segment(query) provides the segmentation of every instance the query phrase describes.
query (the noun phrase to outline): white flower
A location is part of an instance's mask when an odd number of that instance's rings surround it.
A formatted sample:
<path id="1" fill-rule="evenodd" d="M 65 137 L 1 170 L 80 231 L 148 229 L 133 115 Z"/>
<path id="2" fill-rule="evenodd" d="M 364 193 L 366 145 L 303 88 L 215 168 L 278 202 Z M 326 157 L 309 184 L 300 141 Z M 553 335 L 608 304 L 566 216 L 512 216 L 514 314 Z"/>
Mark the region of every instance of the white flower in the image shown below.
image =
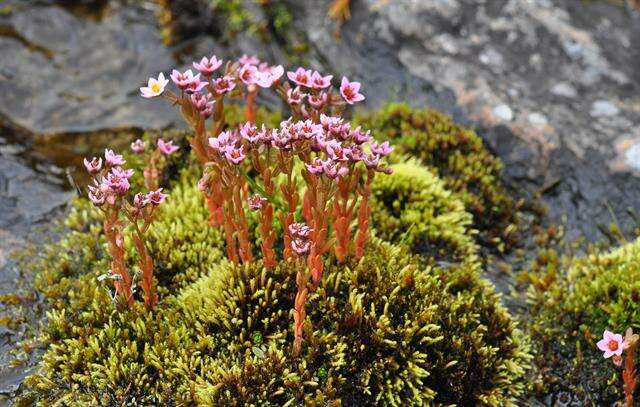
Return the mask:
<path id="1" fill-rule="evenodd" d="M 140 89 L 142 96 L 146 98 L 150 98 L 158 96 L 163 93 L 165 88 L 169 81 L 165 77 L 163 73 L 160 73 L 157 79 L 153 78 L 149 78 L 147 87 L 141 87 Z"/>

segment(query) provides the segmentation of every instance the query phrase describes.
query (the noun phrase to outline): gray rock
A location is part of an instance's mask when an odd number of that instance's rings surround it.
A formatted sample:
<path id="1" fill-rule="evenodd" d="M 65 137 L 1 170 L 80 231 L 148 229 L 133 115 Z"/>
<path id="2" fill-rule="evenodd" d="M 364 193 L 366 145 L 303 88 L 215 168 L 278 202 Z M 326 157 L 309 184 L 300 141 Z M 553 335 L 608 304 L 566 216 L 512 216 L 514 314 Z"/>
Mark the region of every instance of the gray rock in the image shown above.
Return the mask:
<path id="1" fill-rule="evenodd" d="M 610 101 L 604 100 L 598 100 L 593 103 L 590 111 L 590 115 L 597 118 L 602 117 L 614 116 L 618 115 L 620 111 L 618 107 Z"/>
<path id="2" fill-rule="evenodd" d="M 559 82 L 552 87 L 551 92 L 553 95 L 569 98 L 574 98 L 577 96 L 577 92 L 575 88 L 571 84 L 567 82 Z"/>
<path id="3" fill-rule="evenodd" d="M 503 121 L 507 121 L 508 122 L 513 120 L 513 113 L 512 109 L 508 106 L 504 104 L 500 104 L 502 105 L 495 106 L 492 111 L 495 116 L 499 119 Z"/>
<path id="4" fill-rule="evenodd" d="M 540 113 L 535 112 L 528 115 L 528 122 L 537 127 L 542 127 L 547 125 L 548 124 L 548 120 L 546 116 Z"/>

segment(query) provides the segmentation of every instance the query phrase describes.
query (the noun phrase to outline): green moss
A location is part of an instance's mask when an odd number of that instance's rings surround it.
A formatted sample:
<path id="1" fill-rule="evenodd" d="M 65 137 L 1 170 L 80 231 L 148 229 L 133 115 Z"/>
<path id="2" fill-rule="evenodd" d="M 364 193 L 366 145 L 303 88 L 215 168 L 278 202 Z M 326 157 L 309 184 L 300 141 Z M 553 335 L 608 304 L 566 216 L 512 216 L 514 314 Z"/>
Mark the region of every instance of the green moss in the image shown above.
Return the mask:
<path id="1" fill-rule="evenodd" d="M 430 255 L 438 259 L 455 260 L 475 252 L 474 231 L 470 229 L 473 217 L 465 211 L 464 204 L 445 188 L 444 183 L 432 171 L 413 160 L 406 160 L 405 163 L 392 165 L 393 174 L 375 177 L 372 187 L 372 210 L 371 221 L 376 229 L 378 236 L 387 241 L 394 242 L 402 241 L 410 245 L 414 252 Z"/>
<path id="2" fill-rule="evenodd" d="M 475 259 L 445 270 L 426 265 L 400 248 L 374 241 L 363 259 L 340 266 L 328 264 L 324 287 L 311 294 L 307 306 L 309 323 L 302 358 L 293 358 L 290 347 L 292 339 L 290 310 L 295 294 L 295 263 L 283 263 L 269 272 L 256 263 L 239 267 L 224 262 L 210 268 L 210 273 L 187 287 L 175 297 L 165 298 L 165 305 L 151 315 L 140 306 L 120 313 L 105 303 L 99 321 L 77 325 L 64 337 L 50 337 L 40 373 L 29 378 L 27 385 L 39 395 L 41 403 L 77 405 L 116 403 L 226 405 L 275 405 L 341 402 L 345 405 L 415 405 L 431 403 L 469 405 L 481 403 L 496 405 L 513 403 L 524 387 L 522 381 L 528 358 L 526 343 L 495 295 L 479 277 Z M 67 332 L 68 317 L 65 310 L 49 315 L 48 326 Z"/>
<path id="3" fill-rule="evenodd" d="M 292 358 L 290 348 L 292 339 L 290 310 L 295 294 L 294 263 L 284 264 L 269 272 L 256 265 L 239 268 L 222 265 L 217 273 L 203 279 L 184 291 L 179 301 L 192 325 L 202 327 L 204 333 L 212 336 L 211 365 L 197 382 L 197 397 L 204 405 L 216 401 L 225 405 L 272 405 L 325 403 L 339 400 L 345 405 L 411 405 L 456 403 L 460 405 L 487 404 L 509 404 L 522 390 L 522 376 L 527 363 L 526 347 L 506 312 L 498 303 L 496 297 L 478 277 L 477 265 L 473 259 L 449 270 L 427 266 L 397 247 L 375 241 L 360 262 L 352 261 L 345 266 L 329 266 L 324 286 L 310 296 L 307 306 L 309 323 L 302 359 Z M 257 331 L 264 342 L 257 347 L 252 339 Z"/>
<path id="4" fill-rule="evenodd" d="M 640 330 L 640 311 L 637 306 L 640 296 L 640 239 L 608 253 L 594 252 L 584 257 L 570 261 L 559 259 L 551 253 L 545 252 L 540 265 L 541 271 L 528 291 L 531 318 L 529 328 L 537 348 L 536 365 L 539 373 L 542 393 L 570 392 L 578 400 L 587 400 L 598 405 L 610 405 L 622 398 L 620 373 L 609 360 L 604 360 L 596 345 L 605 328 L 622 334 L 627 327 Z"/>
<path id="5" fill-rule="evenodd" d="M 375 137 L 381 140 L 390 140 L 395 149 L 395 159 L 399 160 L 406 155 L 418 158 L 426 165 L 433 168 L 443 180 L 446 187 L 457 194 L 474 218 L 474 225 L 478 232 L 481 243 L 501 249 L 504 246 L 509 247 L 514 241 L 516 214 L 516 206 L 500 182 L 501 162 L 488 151 L 474 131 L 454 123 L 449 117 L 431 109 L 414 109 L 406 104 L 391 103 L 380 110 L 358 117 L 357 121 L 372 131 Z"/>

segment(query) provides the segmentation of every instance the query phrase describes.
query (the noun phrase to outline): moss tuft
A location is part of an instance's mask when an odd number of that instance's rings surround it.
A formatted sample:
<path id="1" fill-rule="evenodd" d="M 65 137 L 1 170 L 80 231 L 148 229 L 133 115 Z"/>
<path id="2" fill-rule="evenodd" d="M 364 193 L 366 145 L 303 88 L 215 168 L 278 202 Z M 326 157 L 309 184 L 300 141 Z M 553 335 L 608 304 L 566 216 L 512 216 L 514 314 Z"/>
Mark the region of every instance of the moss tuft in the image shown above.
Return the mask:
<path id="1" fill-rule="evenodd" d="M 513 245 L 515 237 L 516 204 L 509 196 L 500 181 L 501 162 L 488 151 L 474 131 L 454 123 L 448 116 L 431 109 L 415 109 L 404 103 L 391 103 L 379 110 L 357 118 L 358 122 L 372 131 L 375 137 L 384 140 L 390 140 L 395 149 L 395 159 L 399 160 L 406 154 L 420 159 L 423 164 L 433 168 L 443 180 L 447 188 L 457 194 L 474 218 L 474 227 L 479 230 L 480 243 L 501 249 Z"/>
<path id="2" fill-rule="evenodd" d="M 565 261 L 546 255 L 547 261 L 536 280 L 537 284 L 532 284 L 527 292 L 530 305 L 529 329 L 537 349 L 535 362 L 540 378 L 540 391 L 545 394 L 556 394 L 569 393 L 575 400 L 602 405 L 611 405 L 622 398 L 620 373 L 610 361 L 602 358 L 602 353 L 596 346 L 605 328 L 622 334 L 627 327 L 640 330 L 640 311 L 637 306 L 640 296 L 640 239 L 607 253 L 594 252 L 582 258 L 571 260 L 567 267 L 563 267 Z"/>
<path id="3" fill-rule="evenodd" d="M 471 215 L 465 211 L 464 204 L 445 188 L 444 184 L 432 171 L 413 160 L 406 160 L 405 163 L 392 165 L 393 172 L 390 176 L 376 177 L 372 186 L 373 203 L 371 220 L 380 238 L 392 242 L 403 242 L 409 245 L 415 253 L 425 254 L 438 259 L 454 261 L 477 251 L 473 237 L 474 233 L 470 228 L 472 221 Z"/>

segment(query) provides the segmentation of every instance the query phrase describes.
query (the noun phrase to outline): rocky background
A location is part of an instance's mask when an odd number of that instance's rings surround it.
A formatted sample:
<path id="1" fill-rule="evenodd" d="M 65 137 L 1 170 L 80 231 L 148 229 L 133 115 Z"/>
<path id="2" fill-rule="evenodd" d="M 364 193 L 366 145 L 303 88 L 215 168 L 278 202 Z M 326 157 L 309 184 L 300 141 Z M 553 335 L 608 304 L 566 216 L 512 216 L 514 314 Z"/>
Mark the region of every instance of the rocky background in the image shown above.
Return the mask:
<path id="1" fill-rule="evenodd" d="M 640 12 L 629 2 L 616 0 L 351 0 L 351 19 L 340 27 L 327 16 L 330 0 L 239 1 L 250 26 L 240 24 L 231 32 L 228 11 L 212 8 L 204 0 L 148 1 L 104 0 L 100 1 L 6 0 L 0 4 L 0 294 L 12 291 L 20 277 L 8 253 L 42 236 L 41 232 L 74 192 L 66 177 L 84 154 L 100 149 L 126 132 L 149 128 L 160 129 L 178 125 L 177 115 L 163 103 L 146 101 L 138 96 L 138 89 L 148 77 L 207 53 L 230 58 L 246 53 L 289 66 L 299 62 L 315 69 L 361 81 L 367 98 L 364 109 L 373 109 L 390 100 L 407 101 L 414 106 L 430 106 L 451 114 L 459 122 L 473 126 L 505 164 L 504 180 L 516 197 L 539 198 L 548 206 L 547 222 L 566 224 L 569 239 L 584 236 L 592 242 L 603 238 L 606 226 L 615 221 L 628 233 L 636 224 L 635 213 L 640 211 L 640 96 Z M 0 368 L 0 394 L 11 394 L 24 372 Z M 0 328 L 0 367 L 4 364 L 13 333 Z"/>

